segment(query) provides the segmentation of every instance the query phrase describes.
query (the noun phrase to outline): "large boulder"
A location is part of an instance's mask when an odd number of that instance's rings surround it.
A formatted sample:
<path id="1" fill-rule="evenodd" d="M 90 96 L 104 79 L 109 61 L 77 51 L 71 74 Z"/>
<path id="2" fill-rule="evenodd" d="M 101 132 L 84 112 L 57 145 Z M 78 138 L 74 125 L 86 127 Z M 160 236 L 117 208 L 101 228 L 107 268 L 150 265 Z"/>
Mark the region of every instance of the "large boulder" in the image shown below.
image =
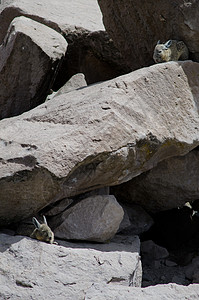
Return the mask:
<path id="1" fill-rule="evenodd" d="M 114 187 L 114 193 L 118 199 L 121 199 L 126 202 L 134 203 L 138 203 L 144 207 L 149 211 L 156 212 L 183 206 L 188 201 L 192 202 L 199 198 L 199 151 L 194 151 L 194 150 L 182 157 L 173 157 L 161 162 L 155 167 L 149 171 L 121 185 Z"/>
<path id="2" fill-rule="evenodd" d="M 150 1 L 146 0 L 142 1 L 136 0 L 128 0 L 124 2 L 123 0 L 116 1 L 112 0 L 108 1 L 104 0 L 97 0 L 103 13 L 103 19 L 106 29 L 123 55 L 126 62 L 131 69 L 135 69 L 152 64 L 153 63 L 153 50 L 158 40 L 165 41 L 169 39 L 176 39 L 183 40 L 188 47 L 192 57 L 199 62 L 199 17 L 198 19 L 199 2 L 194 0 L 186 1 L 180 0 L 174 1 L 154 0 Z"/>
<path id="3" fill-rule="evenodd" d="M 25 17 L 21 16 L 13 20 L 10 25 L 6 36 L 0 47 L 0 55 L 1 59 L 0 66 L 0 119 L 20 114 L 35 107 L 44 101 L 53 83 L 54 78 L 67 49 L 67 42 L 59 33 L 44 25 Z"/>
<path id="4" fill-rule="evenodd" d="M 29 0 L 13 0 L 11 1 L 4 1 L 0 6 L 0 25 L 1 29 L 0 36 L 0 44 L 6 33 L 10 23 L 15 16 L 25 16 L 44 24 L 59 32 L 64 36 L 68 43 L 68 48 L 66 56 L 57 78 L 54 84 L 53 90 L 58 90 L 72 76 L 79 72 L 84 73 L 88 84 L 113 78 L 129 71 L 120 53 L 116 48 L 108 35 L 104 30 L 104 26 L 102 22 L 102 17 L 100 9 L 96 0 L 81 1 L 77 0 L 59 0 L 55 1 L 51 0 L 46 0 L 42 1 L 38 0 L 30 2 Z"/>
<path id="5" fill-rule="evenodd" d="M 117 202 L 113 195 L 100 195 L 96 196 L 92 196 L 82 200 L 78 203 L 70 208 L 64 211 L 59 217 L 54 219 L 61 224 L 54 229 L 55 237 L 62 239 L 83 240 L 95 241 L 100 242 L 105 242 L 111 239 L 116 233 L 123 218 L 124 213 L 122 208 Z"/>
<path id="6" fill-rule="evenodd" d="M 116 185 L 127 181 L 156 166 L 158 162 L 173 156 L 184 155 L 199 144 L 198 133 L 199 124 L 198 107 L 198 95 L 199 77 L 194 74 L 199 74 L 199 64 L 188 61 L 180 63 L 174 62 L 159 64 L 127 74 L 116 79 L 58 96 L 55 101 L 51 100 L 20 116 L 2 120 L 0 124 L 0 200 L 0 224 L 3 225 L 30 216 L 49 203 L 105 186 Z"/>
<path id="7" fill-rule="evenodd" d="M 102 15 L 96 0 L 81 1 L 77 0 L 69 1 L 71 0 L 56 0 L 56 2 L 52 0 L 37 0 L 33 1 L 25 0 L 13 0 L 9 1 L 2 1 L 0 9 L 0 22 L 1 26 L 0 39 L 0 43 L 1 43 L 13 18 L 23 15 L 48 26 L 59 32 L 66 30 L 70 27 L 71 30 L 75 31 L 79 28 L 84 28 L 90 31 L 104 30 L 104 26 L 102 22 Z"/>
<path id="8" fill-rule="evenodd" d="M 0 295 L 0 299 L 60 299 L 81 300 L 85 299 L 85 292 L 95 283 L 103 283 L 112 286 L 118 285 L 123 286 L 140 286 L 142 274 L 139 253 L 140 246 L 138 237 L 134 237 L 128 241 L 116 240 L 116 241 L 105 245 L 101 244 L 75 244 L 61 242 L 62 246 L 48 244 L 19 236 L 11 236 L 4 234 L 0 234 L 1 269 L 0 276 L 0 284 L 1 282 Z"/>

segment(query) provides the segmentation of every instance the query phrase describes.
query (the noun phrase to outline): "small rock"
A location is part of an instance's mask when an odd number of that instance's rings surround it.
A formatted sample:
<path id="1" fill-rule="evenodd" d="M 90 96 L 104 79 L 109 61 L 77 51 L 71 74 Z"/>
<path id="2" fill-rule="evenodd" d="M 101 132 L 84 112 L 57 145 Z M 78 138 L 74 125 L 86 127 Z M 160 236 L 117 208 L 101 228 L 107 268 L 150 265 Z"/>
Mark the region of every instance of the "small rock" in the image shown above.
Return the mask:
<path id="1" fill-rule="evenodd" d="M 165 265 L 169 267 L 173 267 L 178 266 L 176 265 L 178 264 L 173 261 L 166 259 L 165 261 Z"/>
<path id="2" fill-rule="evenodd" d="M 157 260 L 168 257 L 169 255 L 169 254 L 166 248 L 164 248 L 156 244 L 151 240 L 147 240 L 149 241 L 142 242 L 141 245 L 141 253 L 143 261 L 143 262 L 151 264 L 154 260 Z"/>
<path id="3" fill-rule="evenodd" d="M 192 277 L 192 283 L 199 283 L 199 271 L 197 271 L 199 270 L 195 271 Z"/>
<path id="4" fill-rule="evenodd" d="M 84 74 L 80 73 L 77 74 L 71 77 L 69 81 L 67 81 L 65 85 L 61 88 L 54 94 L 53 98 L 58 96 L 80 88 L 86 87 L 87 85 Z"/>
<path id="5" fill-rule="evenodd" d="M 124 205 L 122 205 L 123 208 L 125 213 L 123 221 L 120 226 L 120 231 L 125 234 L 139 235 L 144 232 L 149 230 L 150 228 L 153 224 L 154 223 L 152 218 L 150 216 L 141 206 L 135 205 L 130 206 Z"/>
<path id="6" fill-rule="evenodd" d="M 190 280 L 193 280 L 193 277 L 195 273 L 197 273 L 198 268 L 199 270 L 199 257 L 196 257 L 192 260 L 191 264 L 189 264 L 186 268 L 185 273 L 186 277 Z"/>
<path id="7" fill-rule="evenodd" d="M 116 233 L 123 218 L 124 213 L 122 207 L 119 205 L 114 196 L 110 195 L 95 195 L 82 200 L 78 203 L 64 212 L 61 216 L 59 214 L 59 221 L 61 218 L 62 222 L 54 231 L 56 238 L 66 239 L 89 240 L 91 241 L 104 242 L 112 238 Z M 56 216 L 55 221 L 56 223 Z"/>

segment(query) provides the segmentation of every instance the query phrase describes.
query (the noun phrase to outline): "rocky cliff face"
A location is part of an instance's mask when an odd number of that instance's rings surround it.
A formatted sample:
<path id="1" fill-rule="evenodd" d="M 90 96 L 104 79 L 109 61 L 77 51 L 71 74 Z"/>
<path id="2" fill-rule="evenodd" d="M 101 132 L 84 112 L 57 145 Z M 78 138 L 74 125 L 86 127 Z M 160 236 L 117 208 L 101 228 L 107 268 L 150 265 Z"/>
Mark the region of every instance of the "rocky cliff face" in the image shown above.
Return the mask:
<path id="1" fill-rule="evenodd" d="M 1 286 L 0 299 L 40 298 L 71 299 L 160 299 L 165 292 L 172 299 L 196 299 L 199 295 L 198 284 L 192 287 L 178 286 L 199 282 L 197 270 L 199 238 L 198 204 L 199 88 L 199 72 L 197 39 L 198 21 L 194 14 L 198 4 L 194 1 L 157 2 L 137 1 L 116 2 L 99 0 L 99 7 L 97 1 L 33 1 L 3 1 L 0 5 L 0 151 L 0 243 L 1 260 L 0 277 Z M 182 39 L 187 45 L 193 60 L 172 62 L 152 65 L 153 47 L 159 39 Z M 43 219 L 42 215 L 46 216 L 48 224 L 53 231 L 58 245 L 51 245 L 28 238 L 34 229 L 32 218 Z M 173 283 L 169 285 L 147 287 L 159 283 Z"/>

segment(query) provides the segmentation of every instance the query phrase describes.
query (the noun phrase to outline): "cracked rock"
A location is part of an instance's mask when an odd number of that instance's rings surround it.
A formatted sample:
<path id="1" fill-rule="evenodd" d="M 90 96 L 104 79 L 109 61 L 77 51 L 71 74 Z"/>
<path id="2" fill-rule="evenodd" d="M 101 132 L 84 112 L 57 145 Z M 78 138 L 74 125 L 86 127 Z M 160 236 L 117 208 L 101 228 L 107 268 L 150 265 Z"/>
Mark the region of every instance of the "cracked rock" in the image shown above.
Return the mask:
<path id="1" fill-rule="evenodd" d="M 83 300 L 86 292 L 94 283 L 103 283 L 111 287 L 120 286 L 140 286 L 141 282 L 141 267 L 139 255 L 139 238 L 135 237 L 128 242 L 123 243 L 121 240 L 112 242 L 108 244 L 76 244 L 60 241 L 61 245 L 53 245 L 20 236 L 11 236 L 0 233 L 0 243 L 1 261 L 0 280 L 1 284 L 0 295 L 0 299 L 14 299 L 18 298 L 23 299 L 46 299 L 47 296 L 53 299 L 66 299 L 75 300 Z M 132 282 L 132 274 L 134 275 Z"/>

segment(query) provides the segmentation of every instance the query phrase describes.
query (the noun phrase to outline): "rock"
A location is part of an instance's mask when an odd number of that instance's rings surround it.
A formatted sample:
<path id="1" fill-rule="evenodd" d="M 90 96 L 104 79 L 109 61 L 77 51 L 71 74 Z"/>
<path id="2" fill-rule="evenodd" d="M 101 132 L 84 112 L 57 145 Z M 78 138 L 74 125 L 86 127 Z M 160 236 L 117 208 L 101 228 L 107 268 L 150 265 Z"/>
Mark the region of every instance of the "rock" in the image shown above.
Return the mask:
<path id="1" fill-rule="evenodd" d="M 178 284 L 182 284 L 183 281 L 185 281 L 185 274 L 181 274 L 181 276 L 175 275 L 174 277 L 173 275 L 172 282 Z"/>
<path id="2" fill-rule="evenodd" d="M 1 12 L 0 17 L 1 30 L 0 35 L 0 43 L 3 39 L 5 34 L 10 23 L 14 17 L 23 15 L 48 26 L 59 32 L 64 32 L 62 31 L 69 29 L 75 31 L 79 28 L 84 28 L 88 30 L 93 31 L 104 30 L 101 13 L 98 5 L 96 0 L 89 0 L 86 2 L 82 0 L 73 0 L 72 2 L 69 0 L 61 1 L 63 0 L 57 0 L 56 2 L 52 0 L 36 0 L 30 3 L 30 0 L 17 0 L 13 1 L 7 1 L 1 6 L 0 11 Z"/>
<path id="3" fill-rule="evenodd" d="M 177 265 L 177 263 L 169 259 L 166 259 L 165 261 L 165 265 L 169 267 L 176 267 Z"/>
<path id="4" fill-rule="evenodd" d="M 198 277 L 199 260 L 199 259 L 198 255 L 197 257 L 193 258 L 192 262 L 186 267 L 186 269 L 185 273 L 187 278 L 193 281 L 198 283 L 199 282 L 195 281 Z"/>
<path id="5" fill-rule="evenodd" d="M 59 225 L 54 230 L 55 237 L 62 239 L 82 240 L 86 240 L 100 242 L 105 242 L 113 238 L 118 229 L 121 222 L 123 218 L 124 213 L 122 208 L 117 202 L 114 196 L 110 195 L 104 196 L 97 195 L 99 196 L 92 196 L 82 200 L 78 203 L 70 208 L 64 211 L 62 214 L 55 218 L 55 223 L 59 221 Z M 50 226 L 54 227 L 53 225 Z"/>
<path id="6" fill-rule="evenodd" d="M 76 73 L 84 73 L 86 81 L 89 85 L 94 83 L 111 79 L 127 73 L 131 71 L 129 67 L 127 67 L 123 58 L 121 54 L 115 46 L 112 40 L 105 31 L 99 31 L 91 32 L 84 29 L 80 29 L 75 32 L 71 32 L 69 29 L 65 31 L 64 30 L 63 34 L 68 43 L 68 49 L 66 55 L 59 73 L 53 87 L 55 91 L 56 90 L 67 81 Z"/>
<path id="7" fill-rule="evenodd" d="M 19 221 L 34 214 L 49 204 L 67 198 L 101 187 L 117 185 L 128 180 L 156 166 L 158 162 L 173 156 L 185 155 L 199 144 L 198 135 L 199 120 L 197 106 L 199 77 L 194 75 L 199 73 L 199 63 L 187 62 L 171 62 L 163 64 L 157 64 L 148 68 L 142 69 L 109 81 L 65 94 L 45 103 L 34 109 L 18 117 L 1 120 L 0 125 L 0 200 L 0 225 Z"/>
<path id="8" fill-rule="evenodd" d="M 114 0 L 109 1 L 103 0 L 97 0 L 103 13 L 103 21 L 107 31 L 117 47 L 121 52 L 126 62 L 131 69 L 135 69 L 153 64 L 153 50 L 158 40 L 165 42 L 169 39 L 173 39 L 182 40 L 188 47 L 194 60 L 199 61 L 199 21 L 198 16 L 199 2 L 194 0 L 186 1 L 178 0 L 174 2 L 172 1 L 156 0 L 150 1 L 128 0 L 124 2 L 120 0 L 116 4 Z"/>
<path id="9" fill-rule="evenodd" d="M 8 32 L 3 42 L 0 47 L 1 64 L 0 67 L 0 119 L 20 114 L 40 104 L 44 101 L 53 82 L 56 72 L 59 67 L 61 60 L 65 54 L 67 46 L 65 39 L 55 31 L 43 25 L 28 18 L 22 16 L 14 19 L 10 25 Z"/>
<path id="10" fill-rule="evenodd" d="M 122 222 L 120 225 L 120 230 L 118 231 L 121 231 L 126 234 L 140 235 L 142 233 L 149 230 L 150 228 L 153 224 L 154 223 L 152 218 L 150 216 L 141 206 L 135 205 L 129 206 L 125 205 L 121 205 L 124 210 L 126 217 Z"/>
<path id="11" fill-rule="evenodd" d="M 50 205 L 48 205 L 50 206 L 44 209 L 46 210 L 47 208 L 47 211 L 44 212 L 45 216 L 54 216 L 59 214 L 66 210 L 66 208 L 70 206 L 73 202 L 73 200 L 68 198 L 64 198 L 66 199 L 63 199 L 57 202 Z"/>
<path id="12" fill-rule="evenodd" d="M 148 210 L 148 211 L 157 212 L 161 210 L 166 210 L 178 207 L 182 207 L 187 201 L 193 201 L 199 198 L 199 184 L 198 180 L 199 174 L 199 151 L 192 151 L 183 157 L 173 157 L 161 162 L 155 167 L 149 171 L 135 178 L 130 181 L 119 186 L 114 187 L 114 193 L 117 199 L 122 199 L 127 202 L 132 203 L 138 203 Z"/>
<path id="13" fill-rule="evenodd" d="M 142 258 L 144 262 L 148 262 L 150 264 L 152 261 L 161 259 L 165 258 L 169 256 L 169 254 L 166 248 L 160 246 L 156 244 L 151 240 L 149 240 L 141 243 L 141 250 Z"/>
<path id="14" fill-rule="evenodd" d="M 131 225 L 131 224 L 126 208 L 125 210 L 123 205 L 121 205 L 124 211 L 124 215 L 121 223 L 120 224 L 118 231 L 118 233 L 120 233 L 124 231 L 125 229 L 130 227 Z"/>
<path id="15" fill-rule="evenodd" d="M 100 300 L 114 300 L 118 299 L 127 300 L 158 300 L 162 299 L 179 300 L 187 300 L 185 299 L 193 300 L 198 299 L 199 295 L 199 285 L 193 284 L 188 286 L 184 286 L 171 283 L 169 284 L 164 284 L 143 288 L 116 286 L 113 287 L 109 285 L 101 284 L 94 284 L 86 293 L 85 300 L 98 300 L 100 294 Z"/>
<path id="16" fill-rule="evenodd" d="M 195 273 L 194 271 L 193 278 L 192 282 L 195 283 L 199 283 L 199 273 L 197 270 Z"/>
<path id="17" fill-rule="evenodd" d="M 87 85 L 84 74 L 80 73 L 79 73 L 75 75 L 68 81 L 66 83 L 62 88 L 60 88 L 54 96 L 54 97 L 63 94 L 67 93 L 71 91 L 76 90 L 80 88 L 86 87 Z"/>
<path id="18" fill-rule="evenodd" d="M 127 286 L 132 285 L 141 284 L 140 272 L 141 268 L 139 256 L 139 239 L 136 237 L 127 243 L 115 242 L 106 245 L 90 244 L 75 244 L 62 242 L 62 246 L 58 245 L 53 245 L 20 236 L 11 236 L 0 233 L 1 270 L 0 275 L 1 288 L 0 293 L 0 299 L 31 299 L 44 299 L 48 298 L 53 299 L 63 299 L 78 300 L 83 300 L 86 292 L 94 283 L 104 283 L 110 286 Z"/>
<path id="19" fill-rule="evenodd" d="M 58 77 L 53 86 L 53 90 L 57 91 L 62 86 L 74 75 L 79 72 L 84 73 L 88 84 L 110 79 L 130 71 L 126 66 L 120 53 L 116 48 L 108 35 L 104 30 L 101 12 L 96 0 L 89 0 L 86 2 L 82 0 L 76 0 L 72 1 L 68 0 L 63 1 L 61 0 L 56 1 L 48 0 L 41 1 L 37 0 L 30 3 L 29 0 L 17 0 L 15 1 L 6 1 L 4 5 L 1 5 L 0 12 L 0 24 L 1 28 L 0 37 L 0 42 L 2 41 L 9 25 L 14 17 L 23 15 L 46 25 L 62 34 L 68 42 L 68 48 L 65 59 L 58 73 Z"/>
<path id="20" fill-rule="evenodd" d="M 171 261 L 170 261 L 167 266 L 168 259 L 162 258 L 158 260 L 154 260 L 152 256 L 150 262 L 150 257 L 147 262 L 147 260 L 142 260 L 143 276 L 142 287 L 154 286 L 155 285 L 170 283 L 175 283 L 186 286 L 192 283 L 191 282 L 191 281 L 186 278 L 185 277 L 185 268 L 184 266 L 174 265 L 174 262 L 171 266 Z"/>

